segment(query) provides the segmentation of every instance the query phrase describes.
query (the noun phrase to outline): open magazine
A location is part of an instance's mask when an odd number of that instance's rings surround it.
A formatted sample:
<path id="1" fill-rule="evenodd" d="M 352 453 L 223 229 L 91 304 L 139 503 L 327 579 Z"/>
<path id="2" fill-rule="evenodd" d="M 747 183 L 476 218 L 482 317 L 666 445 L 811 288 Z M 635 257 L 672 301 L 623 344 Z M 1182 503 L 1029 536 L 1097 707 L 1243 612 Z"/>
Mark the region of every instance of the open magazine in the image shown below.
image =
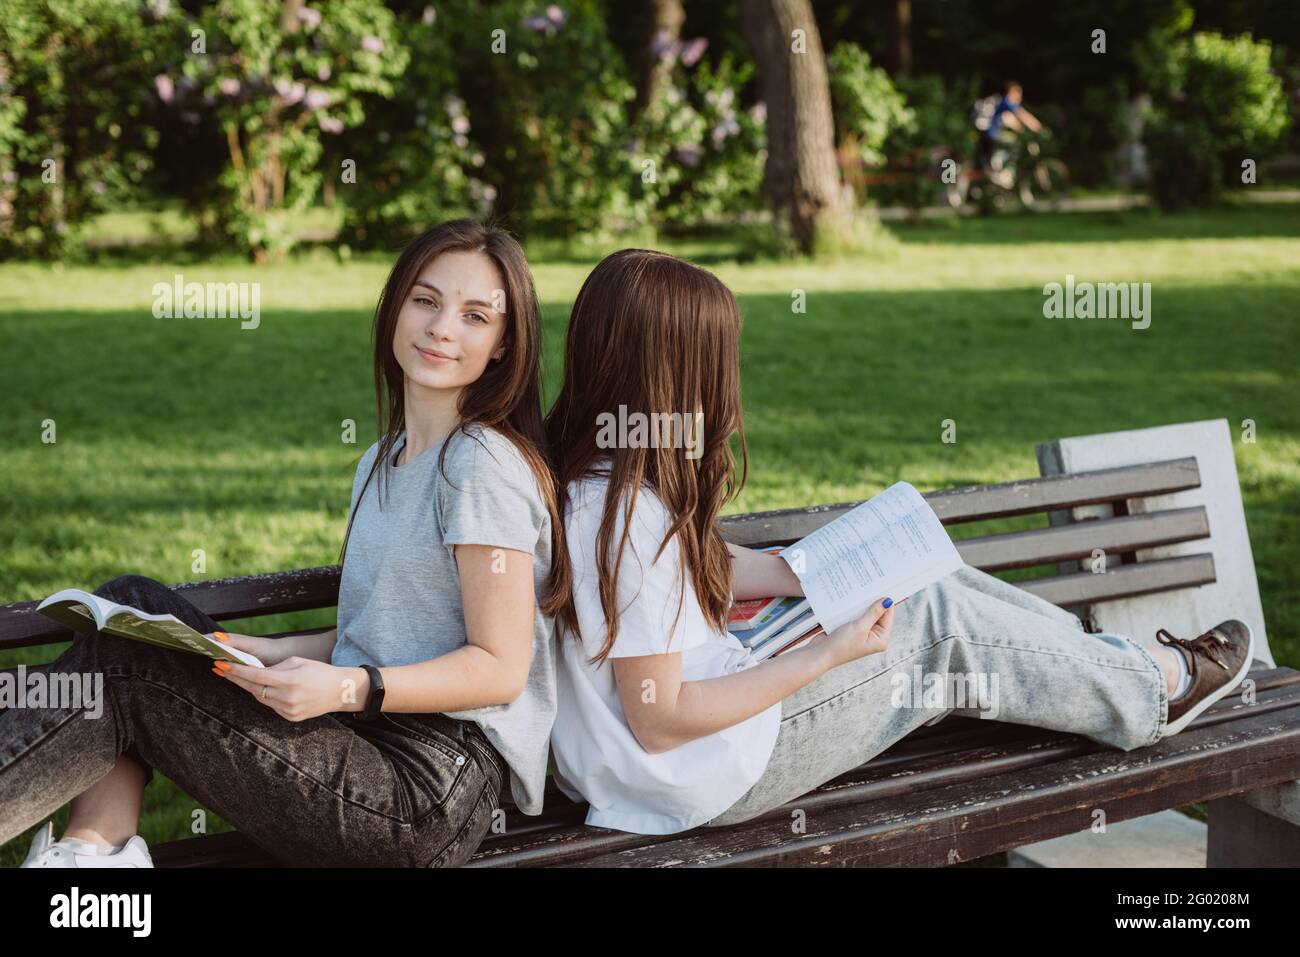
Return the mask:
<path id="1" fill-rule="evenodd" d="M 150 614 L 129 606 L 116 603 L 80 589 L 70 588 L 55 593 L 40 603 L 36 610 L 76 631 L 83 632 L 97 630 L 183 652 L 199 654 L 211 659 L 228 661 L 264 668 L 263 663 L 253 655 L 204 636 L 172 615 Z"/>
<path id="2" fill-rule="evenodd" d="M 916 489 L 907 482 L 899 482 L 790 546 L 776 551 L 786 560 L 801 582 L 806 597 L 761 601 L 761 613 L 731 625 L 730 630 L 758 658 L 767 658 L 799 647 L 823 631 L 831 631 L 861 615 L 878 599 L 889 596 L 897 603 L 965 565 L 934 511 Z"/>

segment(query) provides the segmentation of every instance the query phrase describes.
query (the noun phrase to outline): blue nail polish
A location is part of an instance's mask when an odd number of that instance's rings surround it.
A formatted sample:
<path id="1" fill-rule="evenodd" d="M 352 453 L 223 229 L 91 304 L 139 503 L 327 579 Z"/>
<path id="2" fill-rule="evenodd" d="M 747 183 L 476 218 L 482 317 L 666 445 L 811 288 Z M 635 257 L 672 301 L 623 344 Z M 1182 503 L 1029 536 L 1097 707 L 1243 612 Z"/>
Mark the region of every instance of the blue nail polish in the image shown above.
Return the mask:
<path id="1" fill-rule="evenodd" d="M 886 598 L 883 602 L 883 608 L 887 609 L 891 607 L 893 603 L 892 598 Z"/>

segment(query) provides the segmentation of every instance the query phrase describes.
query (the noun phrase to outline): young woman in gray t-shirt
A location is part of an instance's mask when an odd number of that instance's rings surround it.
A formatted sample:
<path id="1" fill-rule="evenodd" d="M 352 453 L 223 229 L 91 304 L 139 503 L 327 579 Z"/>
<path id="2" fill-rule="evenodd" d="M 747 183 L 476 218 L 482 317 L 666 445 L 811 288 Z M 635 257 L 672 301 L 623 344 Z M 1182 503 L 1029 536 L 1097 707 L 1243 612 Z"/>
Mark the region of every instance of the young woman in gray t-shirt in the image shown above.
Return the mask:
<path id="1" fill-rule="evenodd" d="M 101 633 L 75 642 L 50 670 L 104 673 L 108 721 L 72 721 L 64 708 L 0 713 L 0 842 L 9 840 L 72 798 L 69 826 L 58 843 L 48 826 L 36 835 L 26 866 L 152 866 L 143 840 L 135 833 L 143 788 L 155 767 L 275 856 L 292 864 L 441 866 L 465 863 L 490 827 L 506 781 L 522 812 L 540 814 L 555 703 L 551 618 L 537 606 L 538 587 L 550 574 L 556 499 L 543 453 L 539 382 L 540 318 L 533 284 L 522 250 L 510 235 L 466 219 L 433 227 L 406 247 L 387 280 L 373 319 L 378 439 L 363 455 L 354 478 L 335 630 L 276 639 L 230 634 L 173 590 L 142 576 L 121 576 L 96 592 L 153 612 L 167 612 L 258 657 L 267 668 L 218 663 Z"/>

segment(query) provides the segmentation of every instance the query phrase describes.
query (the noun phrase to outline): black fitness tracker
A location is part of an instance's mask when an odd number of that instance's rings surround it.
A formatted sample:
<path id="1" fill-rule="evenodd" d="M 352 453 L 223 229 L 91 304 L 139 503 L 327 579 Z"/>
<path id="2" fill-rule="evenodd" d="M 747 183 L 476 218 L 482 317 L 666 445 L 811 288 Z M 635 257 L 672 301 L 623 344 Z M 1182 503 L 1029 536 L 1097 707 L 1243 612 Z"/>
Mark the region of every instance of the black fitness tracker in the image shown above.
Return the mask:
<path id="1" fill-rule="evenodd" d="M 369 664 L 363 664 L 359 666 L 368 673 L 370 683 L 369 692 L 364 709 L 359 715 L 361 720 L 372 721 L 376 719 L 380 713 L 385 693 L 384 685 L 378 668 Z"/>

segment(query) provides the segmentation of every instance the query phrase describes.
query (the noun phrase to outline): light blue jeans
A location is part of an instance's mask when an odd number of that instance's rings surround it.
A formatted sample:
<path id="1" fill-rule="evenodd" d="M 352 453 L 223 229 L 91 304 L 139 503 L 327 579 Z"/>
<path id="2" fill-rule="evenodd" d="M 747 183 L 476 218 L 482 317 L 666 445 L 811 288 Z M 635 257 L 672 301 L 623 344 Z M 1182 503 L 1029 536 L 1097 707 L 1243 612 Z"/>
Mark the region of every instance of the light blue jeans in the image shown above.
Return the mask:
<path id="1" fill-rule="evenodd" d="M 764 774 L 741 799 L 706 825 L 729 825 L 759 816 L 866 762 L 916 729 L 954 713 L 1078 734 L 1126 751 L 1153 744 L 1164 735 L 1169 697 L 1162 669 L 1146 648 L 1120 635 L 1086 633 L 1075 615 L 982 571 L 966 566 L 898 604 L 887 650 L 838 666 L 783 700 L 781 729 Z"/>

